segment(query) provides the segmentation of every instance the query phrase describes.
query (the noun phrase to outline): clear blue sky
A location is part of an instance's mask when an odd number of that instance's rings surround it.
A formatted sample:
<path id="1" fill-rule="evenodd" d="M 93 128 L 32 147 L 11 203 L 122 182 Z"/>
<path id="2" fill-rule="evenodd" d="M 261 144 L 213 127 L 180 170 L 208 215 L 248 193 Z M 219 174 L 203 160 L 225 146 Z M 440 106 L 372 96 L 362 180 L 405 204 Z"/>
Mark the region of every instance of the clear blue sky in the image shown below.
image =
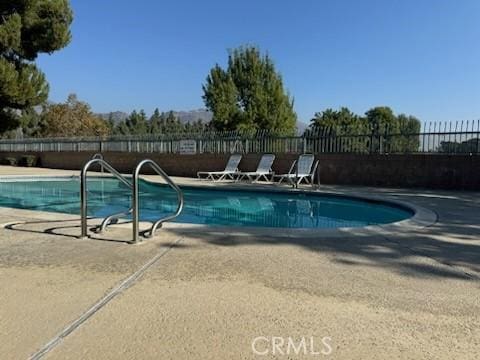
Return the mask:
<path id="1" fill-rule="evenodd" d="M 50 98 L 54 101 L 64 101 L 69 93 L 77 93 L 80 99 L 88 101 L 96 112 L 125 111 L 144 108 L 150 114 L 154 108 L 184 110 L 203 107 L 201 86 L 214 63 L 226 64 L 227 49 L 244 44 L 256 45 L 271 55 L 283 77 L 285 85 L 295 99 L 295 108 L 301 121 L 307 122 L 315 112 L 330 107 L 346 106 L 358 113 L 363 113 L 372 106 L 389 105 L 396 111 L 415 115 L 425 121 L 479 119 L 480 115 L 480 1 L 476 0 L 252 0 L 233 1 L 225 0 L 184 0 L 166 1 L 144 0 L 71 0 L 75 16 L 72 42 L 67 48 L 50 56 L 42 55 L 38 63 L 46 73 L 51 86 Z"/>

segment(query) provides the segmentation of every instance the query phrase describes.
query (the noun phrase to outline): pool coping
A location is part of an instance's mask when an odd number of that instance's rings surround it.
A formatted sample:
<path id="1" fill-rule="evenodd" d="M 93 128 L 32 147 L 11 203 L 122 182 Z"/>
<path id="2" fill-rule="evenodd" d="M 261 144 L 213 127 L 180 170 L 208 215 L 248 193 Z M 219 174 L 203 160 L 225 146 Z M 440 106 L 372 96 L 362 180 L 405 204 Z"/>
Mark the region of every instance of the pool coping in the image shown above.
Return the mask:
<path id="1" fill-rule="evenodd" d="M 216 187 L 211 183 L 203 184 L 178 184 L 183 187 L 217 190 L 224 190 L 279 193 L 295 193 L 322 196 L 332 196 L 393 205 L 413 212 L 413 216 L 407 219 L 392 223 L 359 227 L 321 228 L 300 228 L 229 226 L 214 226 L 205 224 L 183 223 L 168 222 L 163 224 L 163 229 L 173 231 L 177 230 L 184 231 L 192 231 L 207 230 L 211 234 L 227 234 L 231 236 L 249 236 L 300 238 L 360 236 L 385 235 L 402 232 L 422 229 L 438 222 L 438 215 L 432 210 L 407 202 L 376 195 L 354 194 L 348 194 L 332 191 L 326 191 L 319 189 L 308 189 L 302 188 L 298 189 L 288 188 L 267 188 L 263 185 L 231 183 L 233 184 L 223 183 L 220 188 Z M 79 215 L 24 209 L 0 207 L 0 215 L 19 216 L 37 220 L 80 221 Z M 0 182 L 4 179 L 22 179 L 55 178 L 70 179 L 79 177 L 75 175 L 51 175 L 0 175 Z M 131 220 L 109 226 L 113 228 L 131 228 Z M 23 221 L 11 221 L 0 225 L 4 227 L 13 224 L 18 224 Z M 154 184 L 160 183 L 151 179 L 141 178 L 145 181 Z M 141 222 L 141 228 L 147 227 L 148 222 Z M 99 220 L 103 218 L 88 218 L 92 221 Z M 105 175 L 96 174 L 92 177 L 101 177 Z"/>

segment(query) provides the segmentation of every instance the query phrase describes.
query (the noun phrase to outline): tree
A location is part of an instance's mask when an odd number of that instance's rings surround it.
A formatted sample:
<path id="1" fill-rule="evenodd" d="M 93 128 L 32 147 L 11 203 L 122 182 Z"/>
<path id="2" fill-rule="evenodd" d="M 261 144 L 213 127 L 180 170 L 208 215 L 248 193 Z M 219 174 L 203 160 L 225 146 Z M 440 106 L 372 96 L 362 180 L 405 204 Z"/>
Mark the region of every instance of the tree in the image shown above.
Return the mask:
<path id="1" fill-rule="evenodd" d="M 1 135 L 2 138 L 19 139 L 26 137 L 35 137 L 39 130 L 39 126 L 41 115 L 35 108 L 28 108 L 19 112 L 18 117 L 18 125 L 15 129 L 4 131 Z"/>
<path id="2" fill-rule="evenodd" d="M 202 119 L 198 119 L 197 121 L 192 124 L 192 131 L 195 132 L 202 132 L 206 129 L 206 125 L 203 123 Z"/>
<path id="3" fill-rule="evenodd" d="M 343 107 L 338 110 L 334 110 L 329 108 L 321 112 L 315 113 L 313 120 L 312 118 L 308 131 L 328 135 L 352 135 L 368 133 L 366 120 L 350 111 L 347 107 Z"/>
<path id="4" fill-rule="evenodd" d="M 180 121 L 173 111 L 169 111 L 169 112 L 166 118 L 166 127 L 164 130 L 165 133 L 176 134 L 183 132 L 184 128 L 183 124 Z"/>
<path id="5" fill-rule="evenodd" d="M 49 137 L 88 136 L 103 136 L 109 134 L 109 128 L 106 122 L 92 113 L 88 104 L 77 99 L 76 95 L 71 94 L 65 103 L 55 104 L 47 104 L 44 108 L 40 120 L 38 133 L 37 135 L 43 137 Z"/>
<path id="6" fill-rule="evenodd" d="M 228 65 L 226 71 L 217 64 L 212 68 L 203 87 L 204 94 L 203 98 L 206 106 L 213 114 L 211 125 L 218 130 L 268 130 L 291 134 L 295 133 L 296 123 L 296 115 L 293 109 L 293 101 L 285 91 L 281 76 L 276 70 L 271 58 L 267 55 L 262 56 L 256 47 L 241 47 L 229 52 Z"/>
<path id="7" fill-rule="evenodd" d="M 116 125 L 113 131 L 113 135 L 130 135 L 130 129 L 127 125 L 125 120 L 122 120 Z"/>
<path id="8" fill-rule="evenodd" d="M 148 126 L 146 114 L 145 113 L 143 109 L 138 112 L 134 110 L 129 116 L 126 120 L 125 123 L 129 130 L 129 134 L 136 135 L 143 135 L 147 134 L 148 130 Z"/>
<path id="9" fill-rule="evenodd" d="M 366 112 L 366 118 L 373 136 L 374 136 L 371 146 L 371 151 L 376 152 L 388 152 L 397 153 L 414 152 L 418 151 L 420 141 L 418 135 L 421 125 L 420 120 L 413 116 L 409 116 L 402 114 L 396 116 L 390 107 L 375 107 Z"/>
<path id="10" fill-rule="evenodd" d="M 480 154 L 480 138 L 472 138 L 465 141 L 458 142 L 454 141 L 441 141 L 440 145 L 438 146 L 437 151 L 441 153 L 447 153 Z"/>
<path id="11" fill-rule="evenodd" d="M 390 133 L 398 133 L 399 131 L 398 121 L 391 108 L 383 106 L 375 107 L 369 110 L 365 113 L 367 122 L 370 129 L 374 134 L 383 134 L 388 131 Z"/>
<path id="12" fill-rule="evenodd" d="M 355 151 L 362 152 L 401 153 L 418 151 L 420 140 L 418 135 L 421 125 L 420 121 L 415 117 L 402 114 L 396 116 L 390 107 L 375 107 L 367 111 L 364 117 L 358 116 L 344 106 L 339 110 L 328 109 L 316 113 L 304 135 L 309 136 L 323 136 L 323 142 L 318 146 L 323 146 L 327 149 L 342 152 Z"/>
<path id="13" fill-rule="evenodd" d="M 115 122 L 114 117 L 112 112 L 110 112 L 108 116 L 107 123 L 108 128 L 110 133 L 113 133 L 115 126 Z"/>
<path id="14" fill-rule="evenodd" d="M 73 18 L 68 0 L 5 0 L 0 2 L 0 132 L 17 127 L 19 122 L 19 112 L 41 104 L 47 99 L 49 87 L 44 75 L 33 62 L 37 57 L 39 53 L 51 53 L 64 47 L 69 43 L 71 37 L 69 27 Z"/>
<path id="15" fill-rule="evenodd" d="M 355 137 L 355 135 L 364 135 L 368 133 L 366 119 L 353 113 L 347 107 L 343 107 L 338 110 L 334 110 L 329 108 L 321 112 L 317 112 L 311 120 L 310 126 L 305 131 L 304 136 L 309 137 L 321 136 L 322 140 L 317 146 L 319 151 L 354 152 L 368 152 L 368 144 L 364 137 Z M 348 141 L 341 141 L 346 138 Z"/>
<path id="16" fill-rule="evenodd" d="M 162 123 L 161 125 L 162 118 L 160 112 L 158 108 L 156 108 L 153 113 L 149 120 L 149 133 L 152 134 L 157 134 L 161 133 Z"/>
<path id="17" fill-rule="evenodd" d="M 415 152 L 419 150 L 420 144 L 420 139 L 421 123 L 419 119 L 414 116 L 402 114 L 397 116 L 398 127 L 400 136 L 396 140 L 394 145 L 395 147 L 393 150 L 404 153 L 407 152 Z"/>

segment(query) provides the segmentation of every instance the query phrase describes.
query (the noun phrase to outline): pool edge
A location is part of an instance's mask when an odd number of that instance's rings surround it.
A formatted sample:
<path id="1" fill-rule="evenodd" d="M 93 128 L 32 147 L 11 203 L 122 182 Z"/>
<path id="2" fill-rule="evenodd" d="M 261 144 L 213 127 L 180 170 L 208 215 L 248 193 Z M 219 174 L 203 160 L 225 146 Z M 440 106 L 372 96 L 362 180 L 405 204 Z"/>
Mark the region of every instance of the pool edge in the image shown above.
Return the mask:
<path id="1" fill-rule="evenodd" d="M 438 221 L 438 215 L 433 211 L 411 203 L 376 195 L 354 194 L 347 194 L 330 191 L 322 191 L 318 189 L 303 189 L 274 188 L 268 189 L 253 184 L 229 186 L 225 183 L 221 188 L 230 190 L 279 193 L 302 193 L 319 196 L 324 195 L 335 196 L 379 203 L 396 206 L 413 212 L 413 216 L 407 219 L 392 223 L 359 227 L 327 228 L 286 228 L 278 227 L 273 235 L 271 227 L 223 226 L 214 226 L 202 224 L 184 223 L 178 223 L 170 222 L 163 225 L 164 230 L 196 231 L 207 228 L 210 232 L 221 233 L 227 233 L 232 236 L 252 236 L 302 238 L 333 237 L 341 237 L 353 235 L 359 236 L 382 235 L 421 229 L 432 225 Z M 27 217 L 31 219 L 50 220 L 56 220 L 60 217 L 59 221 L 68 221 L 80 220 L 79 215 L 4 207 L 0 207 L 0 214 L 5 215 Z M 38 175 L 1 175 L 0 181 L 5 178 L 12 179 L 18 178 L 22 179 L 31 178 L 57 178 L 70 179 L 78 177 L 74 175 L 66 176 Z M 183 185 L 184 187 L 210 189 L 214 188 L 211 184 Z M 124 228 L 131 226 L 130 221 L 112 226 Z M 19 221 L 11 221 L 0 225 L 5 227 L 13 223 L 23 222 Z M 158 184 L 158 182 L 143 178 L 147 183 Z M 93 177 L 102 177 L 101 173 Z M 93 220 L 98 218 L 90 218 Z"/>

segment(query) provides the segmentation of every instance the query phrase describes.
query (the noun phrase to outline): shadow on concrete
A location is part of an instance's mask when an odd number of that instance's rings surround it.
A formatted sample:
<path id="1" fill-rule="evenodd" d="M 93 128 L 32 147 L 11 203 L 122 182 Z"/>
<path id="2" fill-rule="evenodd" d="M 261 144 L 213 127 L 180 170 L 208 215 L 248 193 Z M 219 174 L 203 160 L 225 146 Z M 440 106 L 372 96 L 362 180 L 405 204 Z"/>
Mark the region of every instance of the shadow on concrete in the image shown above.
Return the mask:
<path id="1" fill-rule="evenodd" d="M 253 236 L 236 228 L 235 235 L 220 233 L 213 227 L 188 234 L 192 237 L 208 243 L 223 246 L 262 245 L 294 245 L 313 252 L 331 254 L 331 261 L 353 267 L 357 265 L 379 267 L 392 270 L 406 276 L 438 278 L 452 278 L 470 280 L 480 280 L 480 197 L 478 193 L 468 192 L 437 191 L 419 190 L 371 189 L 371 194 L 381 195 L 415 204 L 435 211 L 438 216 L 438 222 L 429 227 L 417 230 L 407 230 L 385 235 L 372 236 L 347 234 L 343 237 L 330 238 L 326 237 L 311 238 L 293 237 L 275 237 L 276 229 L 272 227 L 272 235 L 268 237 Z M 345 194 L 359 194 L 369 192 L 366 188 L 338 191 Z M 171 231 L 181 233 L 186 230 L 170 229 Z M 421 258 L 427 258 L 433 261 L 422 261 Z M 337 191 L 334 187 L 326 190 Z"/>
<path id="2" fill-rule="evenodd" d="M 56 226 L 44 228 L 53 223 L 57 224 L 60 223 L 79 222 L 79 220 L 43 220 L 41 221 L 23 221 L 9 224 L 5 226 L 5 229 L 14 231 L 31 233 L 55 235 L 74 239 L 82 241 L 83 240 L 80 236 L 80 225 Z M 129 243 L 132 241 L 130 240 L 117 239 L 109 237 L 105 237 L 103 233 L 99 234 L 89 230 L 88 240 L 124 243 Z M 89 226 L 90 230 L 92 230 L 97 226 Z M 77 230 L 76 234 L 72 234 L 72 230 Z M 32 225 L 34 229 L 30 228 Z"/>
<path id="3" fill-rule="evenodd" d="M 178 229 L 168 229 L 177 235 L 185 235 L 213 245 L 227 247 L 264 245 L 271 246 L 298 246 L 310 251 L 322 254 L 332 254 L 330 261 L 352 267 L 356 265 L 385 268 L 406 276 L 433 278 L 448 278 L 468 280 L 480 280 L 480 244 L 470 244 L 441 241 L 424 234 L 401 234 L 390 236 L 361 236 L 363 235 L 329 238 L 293 238 L 269 236 L 252 236 L 247 233 L 243 234 L 236 229 L 236 235 L 223 234 L 211 229 L 205 228 L 200 231 L 192 232 Z M 434 261 L 420 261 L 421 257 L 430 259 Z"/>

